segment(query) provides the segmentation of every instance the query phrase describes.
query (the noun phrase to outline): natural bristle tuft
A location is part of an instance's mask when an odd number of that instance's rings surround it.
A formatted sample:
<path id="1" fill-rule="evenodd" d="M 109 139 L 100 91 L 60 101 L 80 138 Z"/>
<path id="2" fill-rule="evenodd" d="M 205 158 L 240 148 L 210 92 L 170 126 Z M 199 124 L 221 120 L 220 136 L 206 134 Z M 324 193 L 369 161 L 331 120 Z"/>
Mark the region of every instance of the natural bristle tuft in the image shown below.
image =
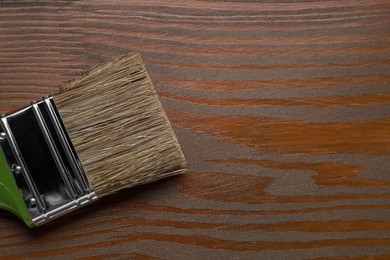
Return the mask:
<path id="1" fill-rule="evenodd" d="M 53 97 L 78 155 L 91 184 L 98 197 L 108 195 L 122 189 L 149 182 L 185 172 L 186 163 L 178 142 L 159 100 L 139 54 L 133 52 L 95 69 L 83 77 L 68 83 Z"/>

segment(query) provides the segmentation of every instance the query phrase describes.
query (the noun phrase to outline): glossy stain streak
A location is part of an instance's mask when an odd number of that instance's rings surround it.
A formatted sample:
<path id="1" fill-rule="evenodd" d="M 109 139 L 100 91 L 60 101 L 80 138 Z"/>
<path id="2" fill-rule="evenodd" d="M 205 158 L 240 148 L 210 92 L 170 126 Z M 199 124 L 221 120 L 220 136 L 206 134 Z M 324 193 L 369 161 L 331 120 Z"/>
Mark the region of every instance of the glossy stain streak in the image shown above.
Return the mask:
<path id="1" fill-rule="evenodd" d="M 365 1 L 165 1 L 82 1 L 6 2 L 0 2 L 0 111 L 7 112 L 57 90 L 59 86 L 81 73 L 84 69 L 130 51 L 140 52 L 189 163 L 189 173 L 183 176 L 121 192 L 41 229 L 28 232 L 7 213 L 0 213 L 0 256 L 13 258 L 46 257 L 100 259 L 328 259 L 390 259 L 389 184 L 390 123 L 389 118 L 390 5 L 386 0 Z"/>

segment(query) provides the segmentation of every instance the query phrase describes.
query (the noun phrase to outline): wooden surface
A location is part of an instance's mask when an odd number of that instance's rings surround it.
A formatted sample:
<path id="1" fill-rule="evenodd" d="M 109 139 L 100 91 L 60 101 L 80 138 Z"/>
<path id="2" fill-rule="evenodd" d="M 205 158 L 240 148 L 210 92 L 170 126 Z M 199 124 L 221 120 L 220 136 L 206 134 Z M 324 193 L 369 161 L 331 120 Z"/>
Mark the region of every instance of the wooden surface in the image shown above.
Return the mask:
<path id="1" fill-rule="evenodd" d="M 141 53 L 188 160 L 190 171 L 187 175 L 173 178 L 119 193 L 41 228 L 29 230 L 11 214 L 1 211 L 0 216 L 0 256 L 14 259 L 30 257 L 104 259 L 274 259 L 349 258 L 390 259 L 390 159 L 390 1 L 312 1 L 306 0 L 284 1 L 189 1 L 46 1 L 0 1 L 0 111 L 5 112 L 56 91 L 58 87 L 90 67 L 132 50 Z"/>

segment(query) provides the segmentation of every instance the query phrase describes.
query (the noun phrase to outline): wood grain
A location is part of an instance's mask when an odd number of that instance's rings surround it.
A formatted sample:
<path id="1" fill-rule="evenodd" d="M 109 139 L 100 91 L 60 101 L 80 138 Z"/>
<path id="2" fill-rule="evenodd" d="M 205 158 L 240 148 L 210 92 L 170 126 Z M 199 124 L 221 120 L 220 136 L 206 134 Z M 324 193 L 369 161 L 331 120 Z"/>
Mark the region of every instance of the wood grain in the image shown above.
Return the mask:
<path id="1" fill-rule="evenodd" d="M 11 214 L 0 211 L 0 258 L 99 259 L 390 259 L 390 253 L 390 29 L 390 2 L 385 0 L 363 1 L 314 1 L 306 0 L 284 1 L 142 1 L 99 1 L 0 1 L 0 112 L 4 113 L 54 92 L 62 85 L 87 69 L 129 51 L 140 52 L 189 163 L 189 174 L 120 192 L 41 228 L 29 230 Z"/>

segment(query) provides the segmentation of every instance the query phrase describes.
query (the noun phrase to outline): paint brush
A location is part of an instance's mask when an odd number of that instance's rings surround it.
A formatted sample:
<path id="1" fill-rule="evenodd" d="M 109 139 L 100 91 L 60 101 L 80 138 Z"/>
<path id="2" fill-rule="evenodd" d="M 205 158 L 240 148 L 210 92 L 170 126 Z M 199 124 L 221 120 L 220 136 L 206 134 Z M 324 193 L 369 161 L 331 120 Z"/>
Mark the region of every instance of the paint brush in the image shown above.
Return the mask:
<path id="1" fill-rule="evenodd" d="M 130 53 L 94 69 L 82 77 L 68 83 L 57 93 L 16 111 L 1 117 L 0 134 L 0 207 L 17 215 L 30 227 L 38 226 L 87 204 L 123 189 L 185 172 L 186 163 L 178 142 L 159 100 L 139 53 Z"/>

